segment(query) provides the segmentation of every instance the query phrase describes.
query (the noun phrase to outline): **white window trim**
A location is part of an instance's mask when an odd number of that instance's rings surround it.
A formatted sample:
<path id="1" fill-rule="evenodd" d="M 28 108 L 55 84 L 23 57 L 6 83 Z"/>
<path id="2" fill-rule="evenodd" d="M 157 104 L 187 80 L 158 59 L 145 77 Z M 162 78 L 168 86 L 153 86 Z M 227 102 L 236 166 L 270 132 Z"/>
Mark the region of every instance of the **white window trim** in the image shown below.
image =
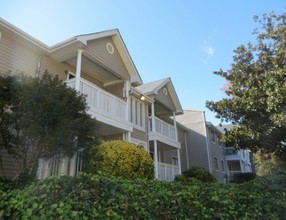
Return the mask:
<path id="1" fill-rule="evenodd" d="M 139 100 L 140 99 L 133 98 L 135 97 L 130 97 L 130 108 L 132 108 L 130 114 L 130 120 L 133 125 L 133 127 L 139 130 L 144 131 L 145 131 L 146 121 L 146 107 L 144 102 Z M 140 125 L 140 122 L 142 122 L 142 125 Z M 136 110 L 136 114 L 135 112 Z"/>
<path id="2" fill-rule="evenodd" d="M 214 160 L 214 167 L 216 171 L 219 171 L 219 168 L 218 159 L 215 155 Z M 216 164 L 216 162 L 217 162 L 217 163 Z"/>

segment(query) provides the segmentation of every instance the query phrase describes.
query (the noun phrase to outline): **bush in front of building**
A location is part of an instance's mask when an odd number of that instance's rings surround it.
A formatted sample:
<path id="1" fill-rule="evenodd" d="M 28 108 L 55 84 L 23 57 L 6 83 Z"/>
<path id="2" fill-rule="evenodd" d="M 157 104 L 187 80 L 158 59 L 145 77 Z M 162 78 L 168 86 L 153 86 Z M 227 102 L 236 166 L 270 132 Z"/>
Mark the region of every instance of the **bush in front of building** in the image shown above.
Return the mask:
<path id="1" fill-rule="evenodd" d="M 187 170 L 182 173 L 182 176 L 188 180 L 193 181 L 193 179 L 200 180 L 198 181 L 205 182 L 216 182 L 216 180 L 214 176 L 205 169 L 201 167 L 197 167 L 195 166 L 190 169 Z M 181 180 L 177 178 L 178 182 L 179 181 Z"/>
<path id="2" fill-rule="evenodd" d="M 97 146 L 95 145 L 90 148 L 86 153 L 86 171 L 94 174 L 99 173 L 105 176 L 110 177 L 118 177 L 126 179 L 134 179 L 139 178 L 154 179 L 154 168 L 153 161 L 149 154 L 145 151 L 143 147 L 130 143 L 125 142 L 120 140 L 113 140 L 111 141 L 106 141 Z"/>

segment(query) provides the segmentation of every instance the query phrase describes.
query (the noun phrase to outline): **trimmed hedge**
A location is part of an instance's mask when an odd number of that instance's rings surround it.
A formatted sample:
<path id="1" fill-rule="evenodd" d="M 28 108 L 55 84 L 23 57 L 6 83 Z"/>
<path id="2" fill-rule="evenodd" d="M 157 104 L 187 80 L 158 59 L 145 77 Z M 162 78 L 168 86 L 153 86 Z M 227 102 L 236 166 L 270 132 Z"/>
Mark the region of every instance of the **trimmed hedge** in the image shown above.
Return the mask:
<path id="1" fill-rule="evenodd" d="M 101 174 L 107 177 L 118 177 L 126 179 L 134 179 L 139 178 L 154 179 L 154 168 L 153 161 L 150 155 L 145 151 L 143 147 L 130 143 L 125 142 L 120 140 L 114 140 L 110 141 L 104 141 L 99 146 L 95 145 L 90 148 L 85 154 L 86 158 L 86 172 L 94 174 Z"/>
<path id="2" fill-rule="evenodd" d="M 138 179 L 133 181 L 104 177 L 82 173 L 81 175 L 74 177 L 65 176 L 57 177 L 52 177 L 35 182 L 23 189 L 12 189 L 7 187 L 7 183 L 0 183 L 0 219 L 120 219 L 284 219 L 286 207 L 286 179 L 285 175 L 267 177 L 263 178 L 258 177 L 254 180 L 241 184 L 233 184 L 225 185 L 214 183 L 195 183 L 191 185 L 183 184 L 176 182 L 168 182 L 152 180 L 142 180 Z"/>

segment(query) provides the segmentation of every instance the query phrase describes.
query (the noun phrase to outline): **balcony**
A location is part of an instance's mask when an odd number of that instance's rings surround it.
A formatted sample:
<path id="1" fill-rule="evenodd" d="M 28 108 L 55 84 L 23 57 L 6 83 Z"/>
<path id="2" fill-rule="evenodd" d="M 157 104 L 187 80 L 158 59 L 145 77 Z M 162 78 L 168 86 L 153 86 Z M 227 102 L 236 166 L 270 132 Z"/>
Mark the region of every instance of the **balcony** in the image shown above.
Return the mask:
<path id="1" fill-rule="evenodd" d="M 180 174 L 179 168 L 178 166 L 162 163 L 158 163 L 158 178 L 159 180 L 172 181 L 174 180 L 175 176 Z"/>
<path id="2" fill-rule="evenodd" d="M 164 143 L 169 144 L 178 148 L 180 147 L 180 143 L 176 140 L 176 136 L 175 131 L 176 131 L 174 126 L 156 117 L 155 118 L 155 133 L 154 130 L 152 127 L 152 120 L 150 116 L 149 118 L 148 124 L 149 132 L 149 139 L 152 140 L 156 139 Z"/>
<path id="3" fill-rule="evenodd" d="M 127 102 L 111 94 L 89 82 L 85 80 L 81 79 L 80 82 L 80 93 L 85 94 L 87 103 L 89 107 L 88 113 L 92 116 L 98 121 L 103 123 L 108 124 L 121 129 L 129 131 L 132 131 L 132 124 L 128 122 L 127 109 Z M 72 88 L 75 88 L 75 78 L 66 81 L 67 85 Z"/>

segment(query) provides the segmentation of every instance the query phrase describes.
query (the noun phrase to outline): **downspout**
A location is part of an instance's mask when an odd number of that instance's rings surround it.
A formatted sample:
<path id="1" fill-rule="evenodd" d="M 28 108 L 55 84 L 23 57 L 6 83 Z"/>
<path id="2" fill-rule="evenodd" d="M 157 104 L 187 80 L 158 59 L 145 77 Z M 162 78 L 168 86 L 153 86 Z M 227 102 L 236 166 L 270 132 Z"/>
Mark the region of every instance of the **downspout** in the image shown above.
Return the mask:
<path id="1" fill-rule="evenodd" d="M 36 77 L 37 79 L 40 75 L 40 71 L 42 59 L 42 54 L 40 54 L 37 67 L 36 70 Z"/>
<path id="2" fill-rule="evenodd" d="M 203 120 L 203 124 L 205 133 L 206 141 L 206 146 L 208 159 L 209 171 L 212 175 L 213 173 L 212 167 L 211 163 L 210 152 L 209 142 L 209 138 L 207 132 L 207 128 L 205 118 L 205 113 L 206 112 L 202 111 Z"/>
<path id="3" fill-rule="evenodd" d="M 185 130 L 184 133 L 185 145 L 186 157 L 187 169 L 189 169 L 190 168 L 189 163 L 188 147 L 187 136 L 188 130 Z"/>

